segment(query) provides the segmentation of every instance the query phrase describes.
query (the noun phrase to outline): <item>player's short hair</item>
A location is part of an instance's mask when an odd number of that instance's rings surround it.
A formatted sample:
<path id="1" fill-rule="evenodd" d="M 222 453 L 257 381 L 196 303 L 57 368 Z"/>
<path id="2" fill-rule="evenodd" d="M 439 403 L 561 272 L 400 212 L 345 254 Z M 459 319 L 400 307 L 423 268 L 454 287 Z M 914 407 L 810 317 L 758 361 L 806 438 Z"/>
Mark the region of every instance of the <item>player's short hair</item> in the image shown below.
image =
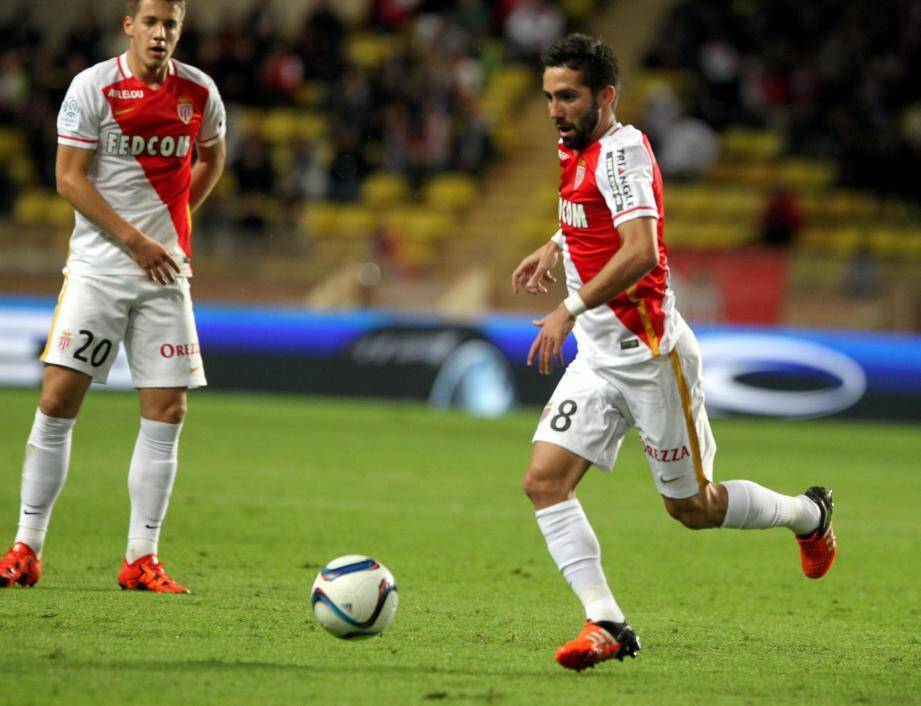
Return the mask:
<path id="1" fill-rule="evenodd" d="M 138 13 L 140 5 L 142 0 L 126 0 L 125 2 L 126 12 L 127 16 L 134 18 Z M 187 0 L 164 0 L 171 4 L 181 6 L 183 13 L 183 17 L 185 17 L 187 9 Z"/>
<path id="2" fill-rule="evenodd" d="M 619 65 L 613 51 L 601 41 L 591 36 L 575 32 L 559 39 L 542 52 L 541 57 L 542 70 L 551 67 L 564 67 L 581 72 L 582 83 L 590 88 L 593 94 L 597 94 L 607 86 L 612 85 L 619 89 L 620 75 Z"/>

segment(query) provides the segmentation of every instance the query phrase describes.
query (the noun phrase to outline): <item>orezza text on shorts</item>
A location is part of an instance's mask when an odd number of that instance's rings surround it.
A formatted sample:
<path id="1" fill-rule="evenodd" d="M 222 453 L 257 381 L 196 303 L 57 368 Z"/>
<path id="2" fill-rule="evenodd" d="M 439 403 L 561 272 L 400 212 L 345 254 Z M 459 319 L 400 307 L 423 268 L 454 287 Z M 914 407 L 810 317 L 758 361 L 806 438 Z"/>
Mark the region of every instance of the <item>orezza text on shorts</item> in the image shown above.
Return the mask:
<path id="1" fill-rule="evenodd" d="M 191 137 L 187 135 L 175 136 L 155 136 L 147 137 L 126 135 L 114 131 L 106 133 L 103 143 L 103 149 L 106 154 L 126 156 L 136 156 L 143 155 L 184 158 L 189 154 L 191 143 Z"/>
<path id="2" fill-rule="evenodd" d="M 690 456 L 690 452 L 686 446 L 668 449 L 656 449 L 649 444 L 644 442 L 643 447 L 644 453 L 655 460 L 661 462 L 675 462 L 681 460 Z"/>
<path id="3" fill-rule="evenodd" d="M 160 355 L 168 359 L 175 357 L 186 357 L 200 354 L 200 345 L 197 343 L 188 343 L 180 344 L 164 343 L 160 348 Z"/>

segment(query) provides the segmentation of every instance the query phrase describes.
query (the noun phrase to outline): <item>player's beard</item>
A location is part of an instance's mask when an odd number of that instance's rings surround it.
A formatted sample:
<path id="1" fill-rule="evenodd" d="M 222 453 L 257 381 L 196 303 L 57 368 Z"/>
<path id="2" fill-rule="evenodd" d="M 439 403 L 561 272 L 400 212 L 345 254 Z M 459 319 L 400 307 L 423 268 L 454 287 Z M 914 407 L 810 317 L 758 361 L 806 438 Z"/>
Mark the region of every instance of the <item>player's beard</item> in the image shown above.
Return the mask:
<path id="1" fill-rule="evenodd" d="M 569 136 L 562 137 L 563 144 L 569 149 L 582 151 L 589 143 L 590 139 L 596 128 L 600 119 L 599 103 L 593 98 L 592 106 L 590 110 L 578 118 L 575 124 L 571 126 L 572 132 Z"/>

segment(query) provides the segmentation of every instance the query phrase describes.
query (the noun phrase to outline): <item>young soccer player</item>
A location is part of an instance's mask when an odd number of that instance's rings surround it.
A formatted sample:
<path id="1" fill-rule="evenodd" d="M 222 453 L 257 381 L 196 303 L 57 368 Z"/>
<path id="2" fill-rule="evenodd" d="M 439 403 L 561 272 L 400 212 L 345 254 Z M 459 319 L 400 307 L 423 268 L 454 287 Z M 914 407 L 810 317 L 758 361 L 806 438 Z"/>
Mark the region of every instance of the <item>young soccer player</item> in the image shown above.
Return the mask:
<path id="1" fill-rule="evenodd" d="M 578 636 L 558 649 L 556 659 L 565 668 L 580 670 L 609 659 L 636 655 L 641 643 L 612 594 L 601 567 L 599 543 L 574 492 L 590 465 L 611 470 L 626 432 L 633 427 L 639 431 L 652 474 L 669 514 L 689 528 L 791 529 L 798 540 L 803 572 L 812 579 L 827 573 L 837 552 L 831 521 L 833 507 L 831 490 L 815 486 L 799 496 L 782 495 L 745 479 L 712 483 L 712 466 L 716 447 L 703 403 L 700 356 L 695 336 L 677 311 L 668 278 L 661 175 L 645 134 L 632 126 L 618 123 L 615 116 L 620 71 L 612 51 L 600 41 L 584 35 L 571 35 L 556 42 L 543 53 L 543 90 L 560 137 L 558 149 L 562 172 L 559 195 L 559 230 L 549 242 L 524 258 L 511 277 L 513 289 L 539 294 L 553 277 L 550 271 L 562 254 L 569 297 L 536 324 L 541 327 L 527 358 L 548 375 L 556 361 L 563 366 L 562 343 L 573 330 L 579 348 L 545 409 L 534 436 L 531 458 L 523 482 L 553 560 L 584 606 L 587 620 Z"/>
<path id="2" fill-rule="evenodd" d="M 157 558 L 158 540 L 176 474 L 178 444 L 187 405 L 187 389 L 206 385 L 191 302 L 191 212 L 204 201 L 221 175 L 225 160 L 225 110 L 214 82 L 200 70 L 171 59 L 181 34 L 187 0 L 129 0 L 123 26 L 130 42 L 126 52 L 77 74 L 65 96 L 58 118 L 57 189 L 76 209 L 64 280 L 42 361 L 45 365 L 41 397 L 26 448 L 22 474 L 20 518 L 14 544 L 0 562 L 0 586 L 33 586 L 42 575 L 42 552 L 54 502 L 63 487 L 68 470 L 73 425 L 91 381 L 105 382 L 120 343 L 124 343 L 140 405 L 140 428 L 127 476 L 131 508 L 126 554 L 117 581 L 123 589 L 178 593 L 188 590 L 171 579 Z"/>

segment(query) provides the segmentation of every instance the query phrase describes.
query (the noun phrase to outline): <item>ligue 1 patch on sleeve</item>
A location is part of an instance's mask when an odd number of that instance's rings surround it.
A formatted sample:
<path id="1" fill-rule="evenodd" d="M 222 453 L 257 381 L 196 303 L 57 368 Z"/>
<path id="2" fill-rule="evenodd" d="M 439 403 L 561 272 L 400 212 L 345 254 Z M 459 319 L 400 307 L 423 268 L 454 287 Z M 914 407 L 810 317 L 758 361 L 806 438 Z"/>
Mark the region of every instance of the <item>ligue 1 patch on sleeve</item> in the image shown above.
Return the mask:
<path id="1" fill-rule="evenodd" d="M 626 341 L 621 342 L 620 345 L 621 350 L 635 349 L 639 347 L 639 340 L 634 338 Z"/>
<path id="2" fill-rule="evenodd" d="M 75 130 L 79 125 L 80 114 L 81 110 L 78 101 L 72 97 L 67 97 L 62 104 L 58 118 L 58 126 L 65 129 Z"/>

